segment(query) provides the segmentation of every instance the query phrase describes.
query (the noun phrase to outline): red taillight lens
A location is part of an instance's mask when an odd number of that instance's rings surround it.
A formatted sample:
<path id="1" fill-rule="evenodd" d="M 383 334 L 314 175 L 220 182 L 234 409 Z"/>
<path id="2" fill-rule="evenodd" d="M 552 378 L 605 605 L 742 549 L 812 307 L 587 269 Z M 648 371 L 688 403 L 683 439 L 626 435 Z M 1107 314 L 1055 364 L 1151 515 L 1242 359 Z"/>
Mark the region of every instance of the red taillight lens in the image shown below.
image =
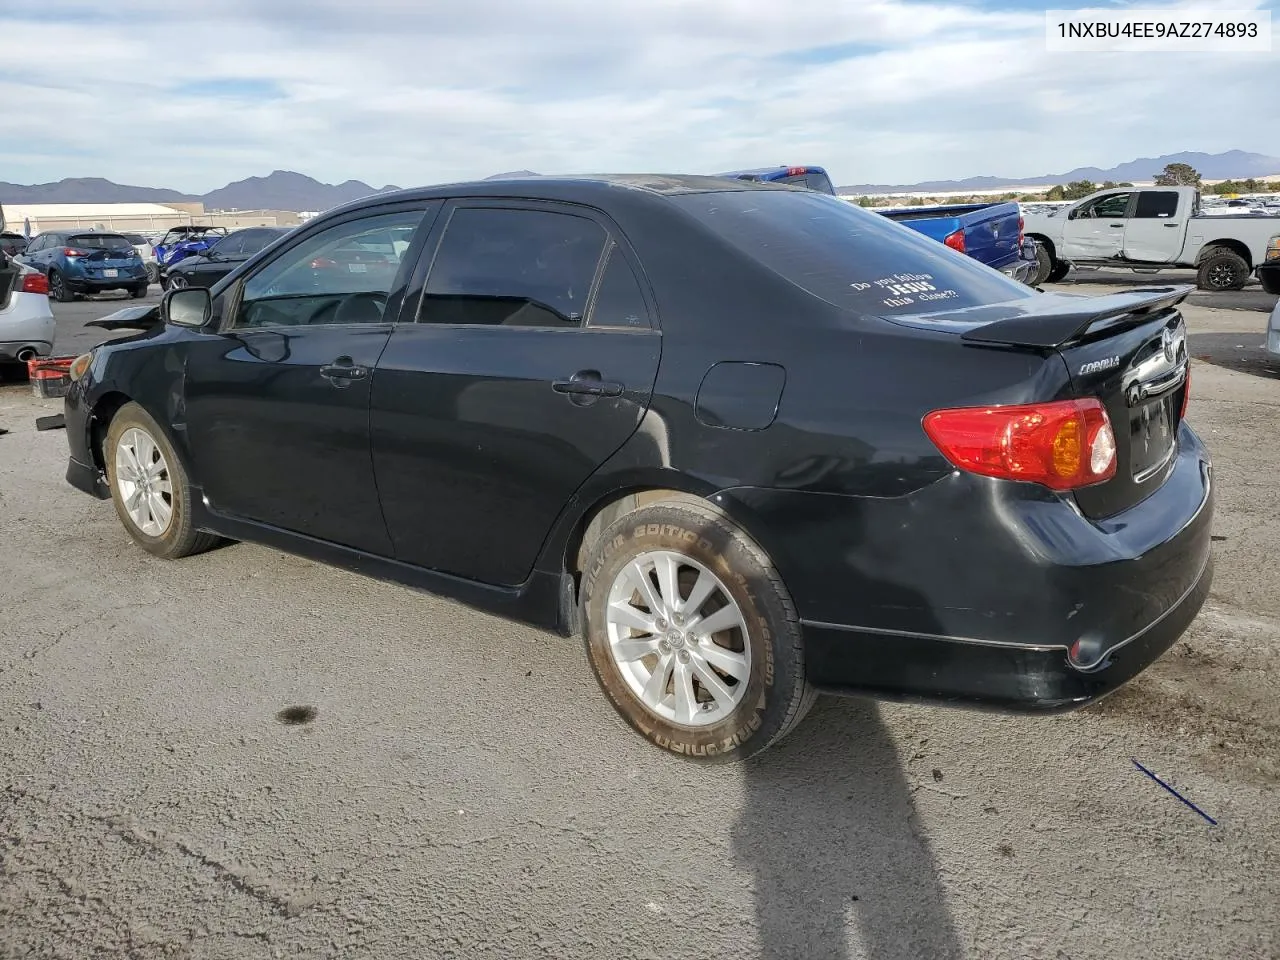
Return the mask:
<path id="1" fill-rule="evenodd" d="M 1018 246 L 1021 247 L 1024 239 L 1024 230 L 1025 222 L 1024 217 L 1020 216 L 1018 223 Z"/>
<path id="2" fill-rule="evenodd" d="M 44 274 L 37 272 L 23 274 L 20 292 L 36 294 L 49 294 L 49 289 L 48 280 Z"/>
<path id="3" fill-rule="evenodd" d="M 1185 419 L 1189 403 L 1191 383 L 1191 367 L 1188 361 L 1186 369 L 1183 394 L 1179 418 L 1180 420 Z"/>
<path id="4" fill-rule="evenodd" d="M 62 251 L 64 256 L 71 257 L 80 257 L 89 256 L 88 252 L 77 249 L 78 248 L 65 247 Z"/>
<path id="5" fill-rule="evenodd" d="M 806 167 L 788 167 L 786 173 L 789 176 L 794 176 L 807 174 L 808 171 Z"/>
<path id="6" fill-rule="evenodd" d="M 928 436 L 951 463 L 962 469 L 985 476 L 1038 483 L 1055 490 L 1070 490 L 1106 481 L 1115 475 L 1117 467 L 1116 441 L 1106 410 L 1098 400 L 1090 398 L 1037 404 L 946 409 L 930 412 L 922 422 Z"/>
<path id="7" fill-rule="evenodd" d="M 963 230 L 962 229 L 953 232 L 945 237 L 943 242 L 947 246 L 961 253 L 965 253 L 965 240 Z"/>

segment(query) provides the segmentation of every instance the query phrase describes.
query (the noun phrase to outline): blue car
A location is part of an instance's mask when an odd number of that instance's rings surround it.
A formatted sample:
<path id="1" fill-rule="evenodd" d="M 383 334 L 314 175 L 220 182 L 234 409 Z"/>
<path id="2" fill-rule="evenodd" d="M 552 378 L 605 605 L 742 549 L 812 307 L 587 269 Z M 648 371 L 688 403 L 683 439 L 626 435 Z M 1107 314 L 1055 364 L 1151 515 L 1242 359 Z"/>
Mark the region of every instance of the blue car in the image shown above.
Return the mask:
<path id="1" fill-rule="evenodd" d="M 717 175 L 723 177 L 758 182 L 772 182 L 796 185 L 831 195 L 836 194 L 832 181 L 823 167 L 813 165 L 797 166 L 784 166 L 726 172 Z"/>
<path id="2" fill-rule="evenodd" d="M 61 230 L 42 233 L 34 237 L 22 256 L 23 261 L 42 272 L 48 278 L 49 295 L 59 302 L 69 302 L 80 296 L 114 290 L 127 290 L 135 300 L 145 297 L 150 282 L 144 263 L 128 238 L 116 233 L 79 230 Z"/>

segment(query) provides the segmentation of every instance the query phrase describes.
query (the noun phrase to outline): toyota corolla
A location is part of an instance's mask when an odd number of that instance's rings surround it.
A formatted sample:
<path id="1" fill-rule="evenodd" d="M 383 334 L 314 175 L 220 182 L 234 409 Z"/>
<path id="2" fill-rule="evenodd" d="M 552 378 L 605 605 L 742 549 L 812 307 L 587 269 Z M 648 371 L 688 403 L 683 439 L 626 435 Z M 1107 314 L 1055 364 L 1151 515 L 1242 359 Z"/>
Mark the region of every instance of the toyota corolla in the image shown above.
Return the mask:
<path id="1" fill-rule="evenodd" d="M 177 559 L 231 540 L 255 541 L 435 592 L 585 641 L 586 658 L 608 699 L 635 730 L 669 752 L 709 760 L 739 759 L 762 750 L 796 726 L 819 691 L 1034 711 L 1078 708 L 1118 688 L 1169 648 L 1197 613 L 1210 587 L 1211 459 L 1186 419 L 1190 381 L 1181 303 L 1190 287 L 1159 287 L 1094 298 L 1036 292 L 910 229 L 833 197 L 790 186 L 684 176 L 604 176 L 493 181 L 378 195 L 325 213 L 206 289 L 184 289 L 117 321 L 140 329 L 78 359 L 66 403 L 70 484 L 114 503 L 125 530 L 151 554 Z"/>

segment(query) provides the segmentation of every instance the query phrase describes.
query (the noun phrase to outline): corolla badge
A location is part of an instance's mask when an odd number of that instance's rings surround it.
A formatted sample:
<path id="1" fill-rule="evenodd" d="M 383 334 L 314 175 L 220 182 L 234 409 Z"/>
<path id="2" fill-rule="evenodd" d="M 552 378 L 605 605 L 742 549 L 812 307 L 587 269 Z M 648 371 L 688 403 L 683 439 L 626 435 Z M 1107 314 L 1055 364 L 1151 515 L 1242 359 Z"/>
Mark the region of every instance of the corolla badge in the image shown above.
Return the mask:
<path id="1" fill-rule="evenodd" d="M 1113 356 L 1111 357 L 1085 363 L 1079 368 L 1079 375 L 1083 376 L 1113 369 L 1120 365 L 1120 356 Z"/>

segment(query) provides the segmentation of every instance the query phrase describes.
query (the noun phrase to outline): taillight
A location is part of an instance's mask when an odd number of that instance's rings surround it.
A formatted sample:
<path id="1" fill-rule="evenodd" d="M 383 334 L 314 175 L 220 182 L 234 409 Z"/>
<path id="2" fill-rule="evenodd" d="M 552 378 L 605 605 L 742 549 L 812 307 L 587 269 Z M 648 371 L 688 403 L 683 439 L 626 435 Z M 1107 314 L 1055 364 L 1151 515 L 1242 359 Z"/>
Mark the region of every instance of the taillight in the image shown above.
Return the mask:
<path id="1" fill-rule="evenodd" d="M 66 247 L 62 251 L 64 256 L 69 257 L 85 257 L 91 255 L 87 252 L 76 248 Z"/>
<path id="2" fill-rule="evenodd" d="M 1037 483 L 1055 490 L 1071 490 L 1103 482 L 1115 476 L 1117 465 L 1116 441 L 1105 407 L 1095 398 L 1022 405 L 956 408 L 933 411 L 924 417 L 923 426 L 928 436 L 954 466 L 977 474 L 1004 479 Z"/>
<path id="3" fill-rule="evenodd" d="M 808 171 L 806 167 L 788 167 L 786 173 L 787 176 L 794 176 L 807 174 Z"/>
<path id="4" fill-rule="evenodd" d="M 965 253 L 965 241 L 963 229 L 960 229 L 953 232 L 945 237 L 943 242 L 947 246 L 961 253 Z"/>
<path id="5" fill-rule="evenodd" d="M 1024 240 L 1024 230 L 1025 222 L 1024 217 L 1020 215 L 1018 223 L 1018 245 L 1020 249 Z"/>
<path id="6" fill-rule="evenodd" d="M 1182 399 L 1179 418 L 1181 420 L 1185 419 L 1189 403 L 1191 382 L 1191 367 L 1189 361 L 1186 370 Z"/>
<path id="7" fill-rule="evenodd" d="M 1280 234 L 1269 239 L 1265 254 L 1265 262 L 1280 260 Z"/>
<path id="8" fill-rule="evenodd" d="M 41 294 L 47 295 L 49 292 L 49 286 L 47 278 L 43 273 L 35 272 L 23 274 L 21 286 L 19 290 L 24 293 Z"/>

